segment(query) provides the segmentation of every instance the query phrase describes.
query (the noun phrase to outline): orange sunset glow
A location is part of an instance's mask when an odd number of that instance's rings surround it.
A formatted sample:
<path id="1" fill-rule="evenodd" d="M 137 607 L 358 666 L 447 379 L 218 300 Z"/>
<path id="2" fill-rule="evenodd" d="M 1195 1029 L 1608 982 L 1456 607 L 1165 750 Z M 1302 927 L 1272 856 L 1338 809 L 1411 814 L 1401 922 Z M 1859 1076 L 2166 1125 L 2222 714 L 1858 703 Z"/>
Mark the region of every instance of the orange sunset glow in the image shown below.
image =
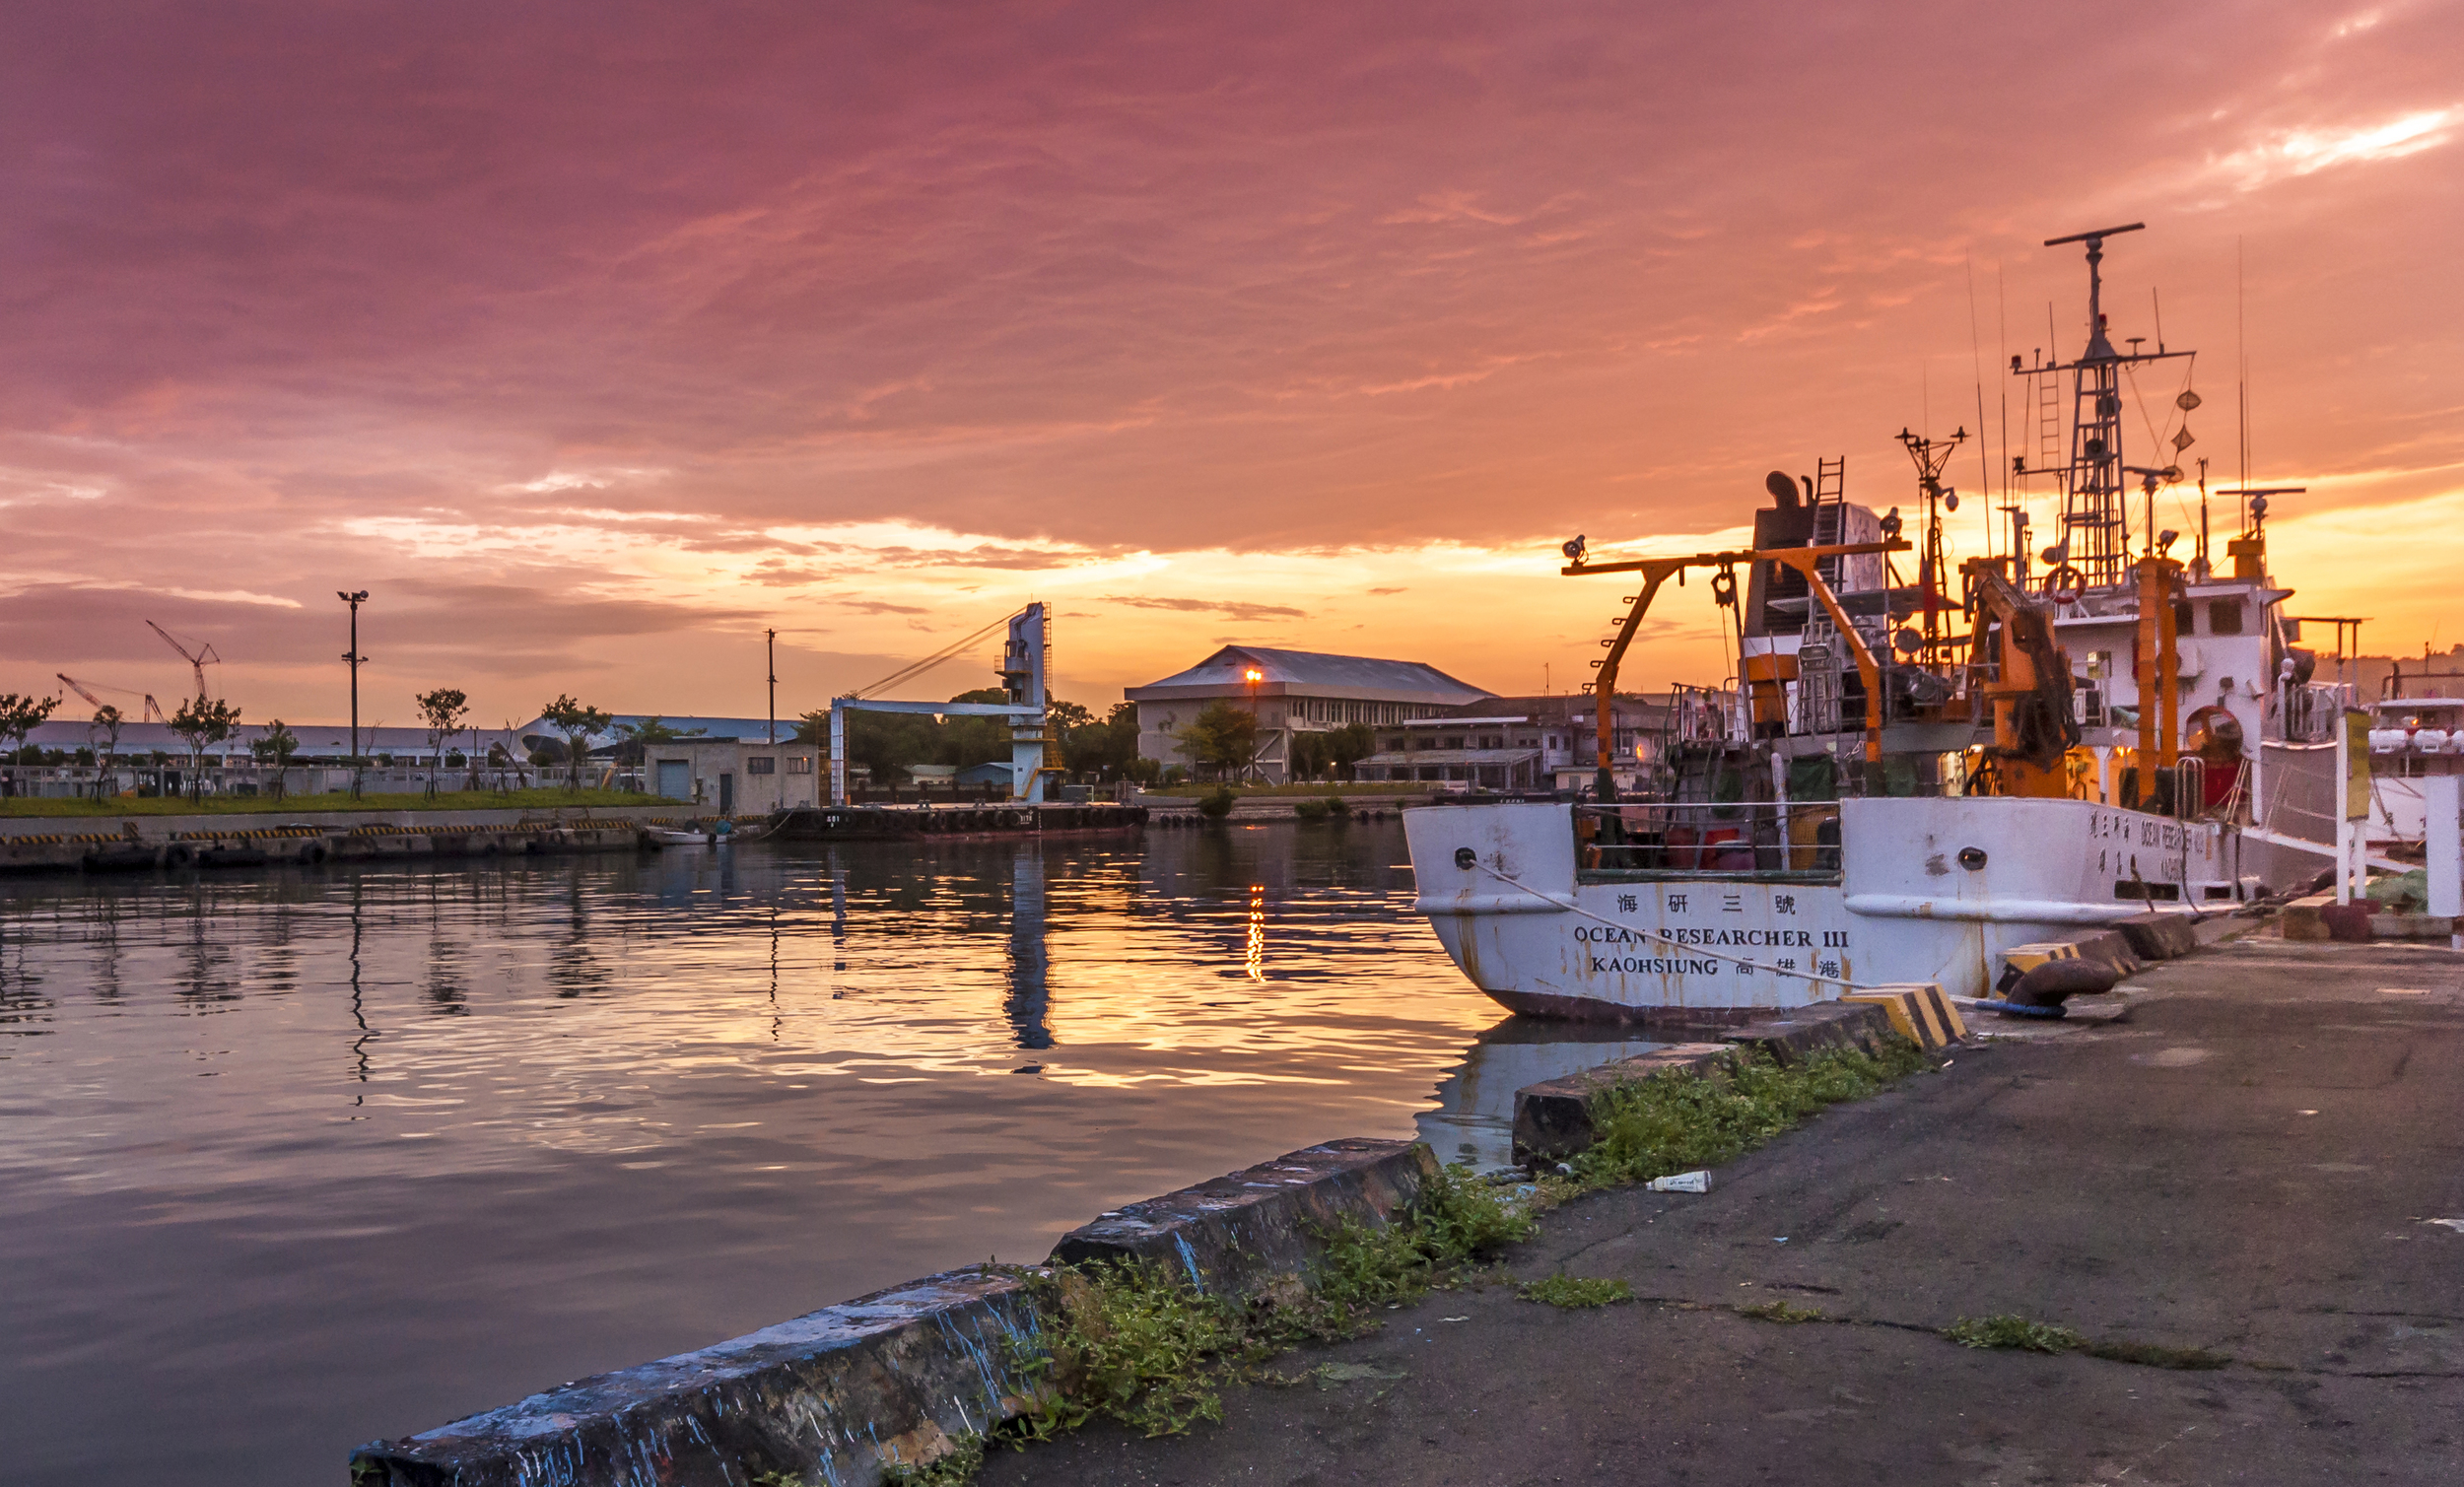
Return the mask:
<path id="1" fill-rule="evenodd" d="M 220 688 L 251 717 L 339 718 L 347 707 L 341 587 L 372 590 L 360 623 L 371 721 L 410 722 L 412 691 L 455 685 L 491 724 L 567 691 L 625 712 L 760 714 L 766 629 L 777 629 L 781 711 L 814 708 L 1038 597 L 1054 605 L 1058 695 L 1099 707 L 1228 641 L 1420 660 L 1500 693 L 1575 689 L 1621 590 L 1557 576 L 1559 542 L 1585 532 L 1596 559 L 1741 542 L 1768 472 L 1845 455 L 1850 499 L 1881 508 L 1917 502 L 1897 432 L 1970 433 L 1948 479 L 1996 498 L 2030 417 L 2009 360 L 2080 349 L 2086 269 L 2047 237 L 2145 220 L 2106 252 L 2112 334 L 2195 349 L 2193 434 L 2218 488 L 2247 477 L 2283 487 L 2270 552 L 2296 613 L 2369 616 L 2364 648 L 2405 653 L 2464 641 L 2444 604 L 2464 526 L 2457 270 L 2464 20 L 2452 6 L 1410 7 L 50 6 L 7 25 L 0 385 L 1 688 L 49 690 L 54 670 L 173 697 L 188 674 L 143 621 L 213 642 Z M 1662 601 L 1627 684 L 1718 679 L 1720 620 L 1697 588 Z M 2143 446 L 2180 389 L 2169 369 L 2129 417 Z M 1952 559 L 1984 550 L 1990 501 L 1951 518 Z M 2159 497 L 2163 524 L 2196 530 L 2195 492 Z M 989 680 L 958 665 L 924 684 L 942 696 Z M 2050 529 L 2051 485 L 2020 489 Z"/>

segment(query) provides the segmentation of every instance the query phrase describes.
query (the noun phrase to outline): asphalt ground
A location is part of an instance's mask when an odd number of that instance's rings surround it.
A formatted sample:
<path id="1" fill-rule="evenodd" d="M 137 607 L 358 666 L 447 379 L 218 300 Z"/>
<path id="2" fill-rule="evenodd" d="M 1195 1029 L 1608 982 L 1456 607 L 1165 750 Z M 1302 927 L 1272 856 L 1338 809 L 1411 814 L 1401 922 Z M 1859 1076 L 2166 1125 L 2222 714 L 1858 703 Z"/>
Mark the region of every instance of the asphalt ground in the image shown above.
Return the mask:
<path id="1" fill-rule="evenodd" d="M 1365 1338 L 1284 1359 L 1299 1385 L 1229 1389 L 1223 1424 L 1154 1441 L 1104 1424 L 986 1463 L 986 1485 L 1700 1483 L 2088 1484 L 2464 1482 L 2464 956 L 2439 948 L 2292 944 L 2269 938 L 2228 943 L 2136 977 L 2129 1018 L 1960 1048 L 1945 1069 L 1822 1116 L 1721 1171 L 1707 1196 L 1608 1192 L 1560 1208 L 1505 1265 L 1514 1277 L 1623 1277 L 1638 1300 L 1588 1312 L 1528 1303 L 1505 1284 L 1435 1293 Z M 2105 1339 L 2218 1351 L 2235 1360 L 2221 1371 L 2181 1371 L 2090 1357 L 1967 1349 L 1939 1335 L 1958 1318 L 2014 1313 Z M 1825 1314 L 1822 1322 L 1775 1324 L 1736 1310 L 1776 1300 Z"/>

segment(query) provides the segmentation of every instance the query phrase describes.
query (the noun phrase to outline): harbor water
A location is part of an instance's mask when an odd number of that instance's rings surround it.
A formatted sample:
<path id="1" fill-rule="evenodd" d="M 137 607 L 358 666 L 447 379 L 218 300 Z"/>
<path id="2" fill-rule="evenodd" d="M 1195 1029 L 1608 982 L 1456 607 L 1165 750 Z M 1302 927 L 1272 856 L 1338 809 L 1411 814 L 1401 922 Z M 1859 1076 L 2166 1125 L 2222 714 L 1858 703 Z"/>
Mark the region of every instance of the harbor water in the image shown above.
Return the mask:
<path id="1" fill-rule="evenodd" d="M 1094 1213 L 1334 1136 L 1426 1134 L 1448 1161 L 1503 1162 L 1513 1088 L 1648 1047 L 1592 1031 L 1516 1023 L 1460 979 L 1417 914 L 1398 825 L 1216 825 L 1115 840 L 682 848 L 651 856 L 15 882 L 0 887 L 0 1423 L 10 1483 L 337 1483 L 358 1441 L 414 1432 L 574 1378 L 712 1342 L 909 1277 L 992 1257 L 1029 1261 Z"/>

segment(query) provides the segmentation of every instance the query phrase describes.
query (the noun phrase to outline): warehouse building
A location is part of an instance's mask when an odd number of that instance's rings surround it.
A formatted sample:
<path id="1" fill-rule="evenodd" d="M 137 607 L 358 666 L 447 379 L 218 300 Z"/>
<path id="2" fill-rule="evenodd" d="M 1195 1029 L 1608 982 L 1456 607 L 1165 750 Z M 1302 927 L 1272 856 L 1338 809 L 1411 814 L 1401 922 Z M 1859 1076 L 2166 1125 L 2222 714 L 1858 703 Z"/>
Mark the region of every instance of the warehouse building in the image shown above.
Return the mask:
<path id="1" fill-rule="evenodd" d="M 1260 744 L 1249 777 L 1270 783 L 1289 782 L 1293 743 L 1300 734 L 1333 730 L 1354 722 L 1387 728 L 1480 703 L 1491 695 L 1424 663 L 1229 644 L 1186 670 L 1124 693 L 1137 707 L 1139 754 L 1167 766 L 1194 767 L 1179 731 L 1211 702 L 1224 702 L 1255 713 Z"/>

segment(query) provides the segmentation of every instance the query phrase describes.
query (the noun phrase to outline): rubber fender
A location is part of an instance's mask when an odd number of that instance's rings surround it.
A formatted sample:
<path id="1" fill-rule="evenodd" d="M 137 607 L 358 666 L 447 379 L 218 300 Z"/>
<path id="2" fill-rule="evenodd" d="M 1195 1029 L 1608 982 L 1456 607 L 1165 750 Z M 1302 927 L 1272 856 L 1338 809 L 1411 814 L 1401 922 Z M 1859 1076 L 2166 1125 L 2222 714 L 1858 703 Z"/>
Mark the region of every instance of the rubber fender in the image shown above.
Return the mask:
<path id="1" fill-rule="evenodd" d="M 2178 914 L 2147 913 L 2118 921 L 2113 925 L 2127 940 L 2133 954 L 2146 961 L 2171 960 L 2192 953 L 2198 947 L 2195 931 L 2188 917 Z"/>
<path id="2" fill-rule="evenodd" d="M 2033 1007 L 2055 1007 L 2072 995 L 2103 993 L 2112 990 L 2120 979 L 2114 967 L 2105 961 L 2064 958 L 2044 962 L 2022 974 L 2011 986 L 2008 996 L 2013 1003 Z"/>

